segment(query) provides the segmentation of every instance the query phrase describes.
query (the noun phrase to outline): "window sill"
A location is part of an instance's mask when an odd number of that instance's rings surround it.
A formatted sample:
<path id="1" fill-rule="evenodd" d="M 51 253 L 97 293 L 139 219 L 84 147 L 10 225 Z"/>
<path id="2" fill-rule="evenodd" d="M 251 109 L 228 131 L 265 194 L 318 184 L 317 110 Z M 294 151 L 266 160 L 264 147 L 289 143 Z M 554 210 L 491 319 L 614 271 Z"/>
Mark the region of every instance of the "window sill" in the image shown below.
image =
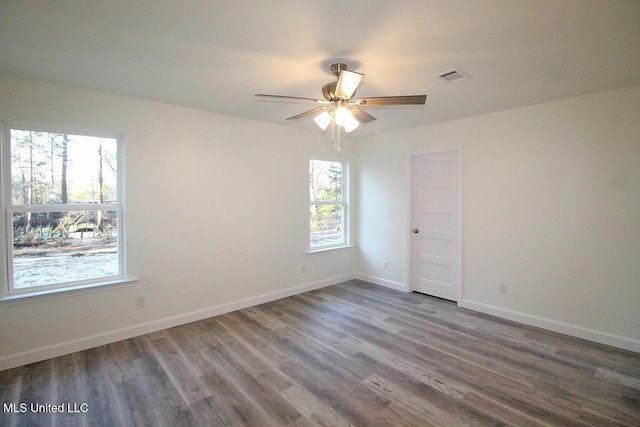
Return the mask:
<path id="1" fill-rule="evenodd" d="M 0 306 L 38 302 L 54 299 L 62 297 L 73 296 L 101 291 L 121 288 L 131 286 L 138 280 L 134 278 L 127 278 L 110 281 L 71 287 L 37 291 L 10 295 L 6 295 L 0 299 Z"/>
<path id="2" fill-rule="evenodd" d="M 354 248 L 355 248 L 355 245 L 344 245 L 340 246 L 330 247 L 327 248 L 311 249 L 306 252 L 306 254 L 310 255 L 314 254 L 330 252 L 332 251 L 339 250 Z"/>

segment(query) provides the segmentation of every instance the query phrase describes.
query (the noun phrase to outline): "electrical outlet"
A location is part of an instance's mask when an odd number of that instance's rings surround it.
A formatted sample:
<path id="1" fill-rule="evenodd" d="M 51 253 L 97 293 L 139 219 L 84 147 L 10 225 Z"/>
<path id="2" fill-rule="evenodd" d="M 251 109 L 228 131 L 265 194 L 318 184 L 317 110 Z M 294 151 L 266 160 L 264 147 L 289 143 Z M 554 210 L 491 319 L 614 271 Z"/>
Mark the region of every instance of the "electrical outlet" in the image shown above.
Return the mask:
<path id="1" fill-rule="evenodd" d="M 302 265 L 301 268 L 301 273 L 304 274 L 306 273 L 307 269 L 306 270 L 306 265 Z"/>
<path id="2" fill-rule="evenodd" d="M 145 300 L 144 296 L 139 296 L 135 298 L 135 304 L 136 308 L 141 308 L 145 307 Z"/>
<path id="3" fill-rule="evenodd" d="M 389 264 L 388 260 L 385 260 L 383 263 L 383 268 L 384 270 L 388 270 L 389 268 Z"/>
<path id="4" fill-rule="evenodd" d="M 499 286 L 499 293 L 505 295 L 503 294 L 507 294 L 507 284 L 505 283 L 500 283 Z"/>

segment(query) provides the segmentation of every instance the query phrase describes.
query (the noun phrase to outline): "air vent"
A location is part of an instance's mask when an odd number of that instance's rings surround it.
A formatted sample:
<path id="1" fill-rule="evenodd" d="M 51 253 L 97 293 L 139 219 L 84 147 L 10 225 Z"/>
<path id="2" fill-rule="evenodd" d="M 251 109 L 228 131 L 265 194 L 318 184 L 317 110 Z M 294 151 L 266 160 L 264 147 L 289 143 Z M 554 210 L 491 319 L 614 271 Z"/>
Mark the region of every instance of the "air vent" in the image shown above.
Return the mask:
<path id="1" fill-rule="evenodd" d="M 471 76 L 463 71 L 459 69 L 453 69 L 455 70 L 448 71 L 438 75 L 439 78 L 446 82 L 451 84 L 460 82 L 471 78 Z"/>

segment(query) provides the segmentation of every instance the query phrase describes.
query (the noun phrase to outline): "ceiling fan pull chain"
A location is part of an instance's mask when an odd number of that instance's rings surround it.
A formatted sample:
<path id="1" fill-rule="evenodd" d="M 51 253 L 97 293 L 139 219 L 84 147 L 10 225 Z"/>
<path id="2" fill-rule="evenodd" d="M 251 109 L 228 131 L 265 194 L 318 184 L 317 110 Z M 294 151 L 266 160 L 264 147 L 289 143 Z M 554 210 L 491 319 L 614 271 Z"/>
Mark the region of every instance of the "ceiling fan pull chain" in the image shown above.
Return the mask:
<path id="1" fill-rule="evenodd" d="M 341 150 L 341 142 L 340 127 L 335 125 L 335 121 L 333 118 L 331 124 L 332 128 L 331 132 L 332 138 L 332 149 L 335 151 L 340 152 Z"/>

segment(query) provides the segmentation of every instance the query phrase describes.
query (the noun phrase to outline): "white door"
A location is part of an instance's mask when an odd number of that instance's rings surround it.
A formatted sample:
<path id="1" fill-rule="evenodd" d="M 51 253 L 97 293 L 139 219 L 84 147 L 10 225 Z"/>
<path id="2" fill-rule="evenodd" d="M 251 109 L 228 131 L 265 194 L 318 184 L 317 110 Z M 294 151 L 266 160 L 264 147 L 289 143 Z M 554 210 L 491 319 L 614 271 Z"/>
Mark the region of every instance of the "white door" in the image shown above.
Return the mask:
<path id="1" fill-rule="evenodd" d="M 459 301 L 461 292 L 461 206 L 462 202 L 461 173 L 461 151 L 456 150 L 413 156 L 411 160 L 412 176 L 411 225 L 411 252 L 410 265 L 412 290 L 453 301 Z"/>

